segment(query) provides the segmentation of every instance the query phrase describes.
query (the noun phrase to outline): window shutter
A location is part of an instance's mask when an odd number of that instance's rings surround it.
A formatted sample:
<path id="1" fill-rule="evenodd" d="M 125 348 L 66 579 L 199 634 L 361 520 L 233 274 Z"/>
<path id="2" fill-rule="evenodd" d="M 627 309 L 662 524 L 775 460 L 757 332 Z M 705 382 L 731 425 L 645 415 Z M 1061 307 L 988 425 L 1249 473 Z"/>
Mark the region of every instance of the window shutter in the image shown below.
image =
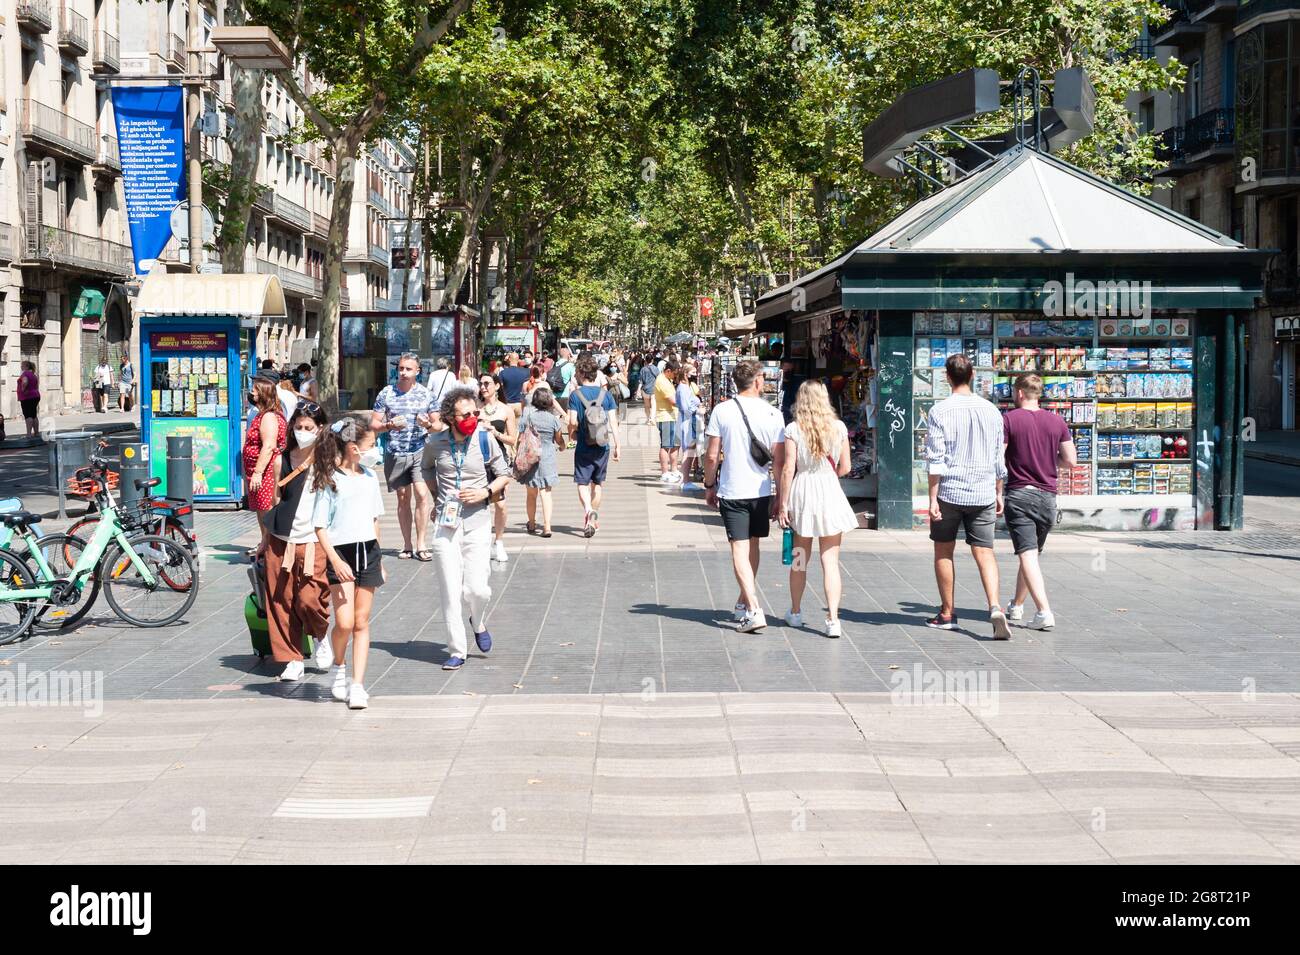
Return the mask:
<path id="1" fill-rule="evenodd" d="M 40 254 L 40 228 L 42 217 L 42 194 L 44 189 L 42 164 L 38 162 L 28 162 L 26 181 L 25 210 L 26 253 L 29 258 Z"/>

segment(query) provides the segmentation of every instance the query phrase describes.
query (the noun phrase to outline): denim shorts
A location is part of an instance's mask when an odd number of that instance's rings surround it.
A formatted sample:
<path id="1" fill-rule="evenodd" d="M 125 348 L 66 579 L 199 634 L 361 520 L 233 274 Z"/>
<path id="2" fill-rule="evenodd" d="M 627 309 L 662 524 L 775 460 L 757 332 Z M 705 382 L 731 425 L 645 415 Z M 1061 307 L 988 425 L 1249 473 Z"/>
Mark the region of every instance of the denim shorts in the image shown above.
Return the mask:
<path id="1" fill-rule="evenodd" d="M 1004 514 L 1006 525 L 1012 539 L 1014 552 L 1019 554 L 1036 549 L 1041 552 L 1047 537 L 1057 520 L 1057 506 L 1056 495 L 1036 487 L 1026 486 L 1006 491 Z"/>

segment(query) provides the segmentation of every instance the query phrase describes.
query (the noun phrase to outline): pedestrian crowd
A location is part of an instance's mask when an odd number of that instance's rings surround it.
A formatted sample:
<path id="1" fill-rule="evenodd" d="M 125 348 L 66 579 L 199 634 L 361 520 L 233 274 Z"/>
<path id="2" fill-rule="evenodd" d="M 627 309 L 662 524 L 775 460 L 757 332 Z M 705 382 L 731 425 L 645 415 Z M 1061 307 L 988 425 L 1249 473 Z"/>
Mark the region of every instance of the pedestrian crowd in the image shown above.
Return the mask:
<path id="1" fill-rule="evenodd" d="M 523 488 L 527 533 L 551 538 L 559 453 L 572 448 L 574 485 L 583 510 L 582 537 L 596 536 L 610 463 L 621 460 L 626 404 L 644 400 L 647 425 L 658 433 L 660 482 L 686 485 L 697 467 L 706 502 L 721 513 L 738 591 L 732 615 L 740 633 L 754 633 L 768 626 L 756 585 L 762 541 L 775 521 L 784 533 L 783 561 L 791 566 L 787 626 L 802 628 L 808 565 L 815 545 L 822 572 L 826 637 L 841 637 L 841 540 L 860 523 L 838 480 L 850 471 L 850 439 L 821 380 L 799 380 L 784 412 L 763 397 L 765 369 L 757 360 L 739 360 L 731 369 L 735 395 L 717 403 L 704 421 L 695 361 L 669 351 L 578 353 L 562 345 L 555 356 L 511 353 L 477 377 L 442 358 L 423 384 L 418 356 L 400 355 L 394 381 L 379 392 L 369 414 L 345 413 L 332 422 L 317 401 L 311 365 L 301 367 L 296 381 L 263 367 L 252 380 L 248 397 L 253 412 L 243 453 L 249 506 L 262 516 L 262 541 L 252 556 L 266 568 L 270 647 L 286 681 L 301 680 L 307 663 L 332 673 L 331 694 L 354 708 L 364 708 L 370 613 L 375 592 L 387 579 L 380 548 L 381 478 L 394 496 L 401 543 L 396 558 L 435 563 L 447 636 L 446 670 L 460 669 L 470 657 L 469 636 L 483 655 L 494 646 L 486 617 L 491 597 L 491 564 L 509 561 L 504 539 L 513 484 Z M 971 361 L 954 354 L 944 368 L 953 392 L 929 411 L 925 456 L 929 475 L 929 519 L 940 607 L 927 626 L 956 630 L 954 555 L 958 533 L 964 531 L 985 590 L 994 639 L 1009 638 L 1008 621 L 1022 620 L 1027 599 L 1035 602 L 1031 628 L 1054 627 L 1038 558 L 1056 517 L 1056 470 L 1076 459 L 1068 428 L 1059 416 L 1038 407 L 1043 381 L 1030 373 L 1015 382 L 1016 409 L 1005 415 L 971 391 Z M 993 547 L 994 521 L 1004 514 L 1019 564 L 1014 598 L 1003 608 Z"/>

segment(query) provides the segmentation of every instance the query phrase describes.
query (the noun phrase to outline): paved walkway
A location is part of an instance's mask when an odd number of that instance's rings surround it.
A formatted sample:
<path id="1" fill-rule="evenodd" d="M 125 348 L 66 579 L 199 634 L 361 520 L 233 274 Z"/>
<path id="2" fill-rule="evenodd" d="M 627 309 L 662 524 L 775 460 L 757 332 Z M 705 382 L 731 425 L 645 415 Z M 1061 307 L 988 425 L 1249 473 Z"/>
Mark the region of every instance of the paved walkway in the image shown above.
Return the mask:
<path id="1" fill-rule="evenodd" d="M 148 702 L 112 704 L 98 717 L 49 710 L 9 713 L 0 740 L 0 851 L 12 862 L 399 863 L 656 863 L 846 861 L 889 863 L 1279 863 L 1300 861 L 1300 699 L 1282 694 L 1244 703 L 1238 694 L 1004 694 L 992 706 L 940 697 L 926 704 L 901 695 L 801 693 L 643 696 L 386 698 L 360 714 L 323 701 L 296 706 L 262 698 L 200 703 Z"/>
<path id="2" fill-rule="evenodd" d="M 288 685 L 251 654 L 241 614 L 248 581 L 239 554 L 253 535 L 248 514 L 202 513 L 203 592 L 185 622 L 156 632 L 121 627 L 102 602 L 80 628 L 0 649 L 0 703 L 1 750 L 0 841 L 8 858 L 30 861 L 333 861 L 343 852 L 363 861 L 773 861 L 829 859 L 884 861 L 1300 861 L 1300 534 L 1288 521 L 1260 522 L 1246 534 L 1056 534 L 1044 562 L 1059 624 L 1051 635 L 1016 629 L 1011 643 L 990 642 L 973 565 L 960 555 L 957 604 L 966 629 L 946 634 L 922 626 L 935 601 L 928 543 L 923 533 L 855 532 L 845 547 L 844 639 L 818 634 L 819 571 L 813 567 L 802 631 L 779 623 L 789 598 L 776 538 L 766 545 L 759 584 L 771 625 L 763 634 L 738 635 L 728 621 L 735 590 L 717 517 L 695 497 L 657 485 L 648 428 L 646 440 L 613 469 L 599 535 L 583 540 L 575 494 L 562 477 L 553 539 L 526 536 L 519 488 L 512 488 L 511 561 L 492 570 L 494 651 L 452 674 L 437 668 L 446 653 L 431 567 L 386 557 L 390 582 L 379 591 L 370 670 L 371 709 L 357 714 L 328 699 L 322 674 Z M 1007 587 L 1015 566 L 1005 545 L 998 552 Z M 383 530 L 390 553 L 399 543 L 392 514 Z"/>

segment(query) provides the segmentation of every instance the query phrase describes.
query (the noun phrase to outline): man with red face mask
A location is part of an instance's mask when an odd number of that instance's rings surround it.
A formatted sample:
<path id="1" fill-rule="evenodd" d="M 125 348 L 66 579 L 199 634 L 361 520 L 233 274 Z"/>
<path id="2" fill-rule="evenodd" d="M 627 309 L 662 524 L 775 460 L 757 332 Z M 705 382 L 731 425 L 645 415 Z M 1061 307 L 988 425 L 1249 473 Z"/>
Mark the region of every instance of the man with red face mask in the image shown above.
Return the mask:
<path id="1" fill-rule="evenodd" d="M 444 670 L 460 669 L 468 658 L 468 640 L 464 622 L 467 616 L 479 650 L 486 654 L 493 645 L 484 617 L 490 600 L 490 554 L 493 536 L 492 512 L 487 503 L 511 481 L 511 475 L 491 428 L 480 421 L 475 389 L 457 386 L 443 397 L 440 408 L 441 430 L 432 431 L 425 444 L 422 472 L 426 483 L 437 491 L 433 514 L 433 553 L 442 591 L 442 609 L 448 632 L 448 658 L 443 665 Z"/>

